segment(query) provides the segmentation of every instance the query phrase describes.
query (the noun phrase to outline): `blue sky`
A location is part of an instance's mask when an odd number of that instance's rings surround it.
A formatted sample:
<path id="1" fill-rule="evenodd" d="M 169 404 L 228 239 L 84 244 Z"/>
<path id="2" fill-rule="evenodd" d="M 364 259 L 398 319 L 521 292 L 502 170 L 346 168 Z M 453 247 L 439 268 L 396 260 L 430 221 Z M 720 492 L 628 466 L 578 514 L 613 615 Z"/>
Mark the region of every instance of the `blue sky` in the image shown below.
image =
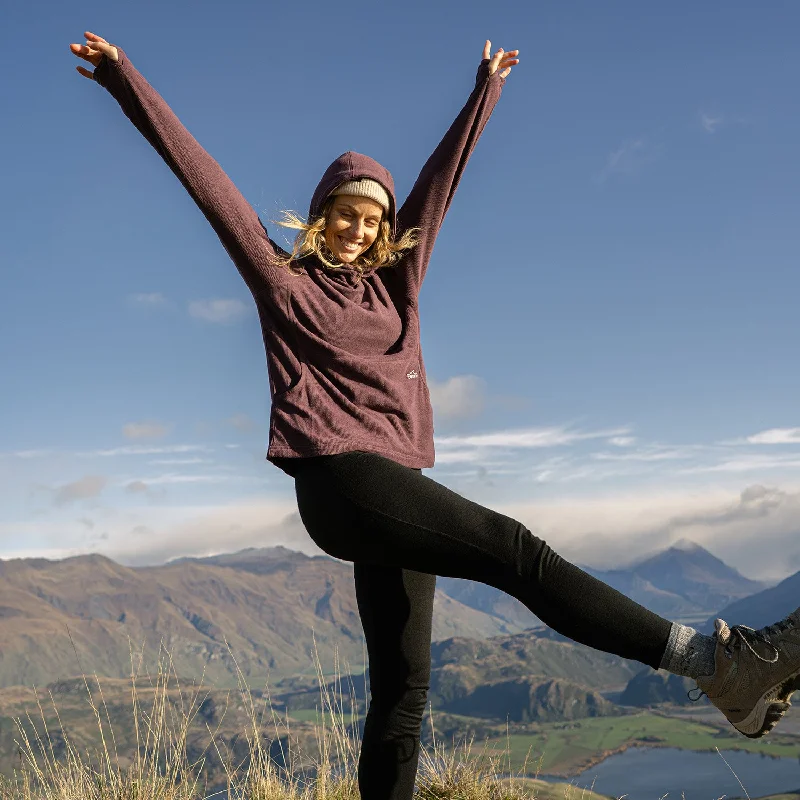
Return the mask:
<path id="1" fill-rule="evenodd" d="M 273 233 L 281 208 L 305 209 L 324 167 L 345 149 L 368 153 L 392 170 L 400 197 L 409 190 L 421 166 L 468 96 L 485 39 L 522 54 L 470 163 L 439 239 L 421 298 L 424 351 L 434 399 L 439 462 L 430 474 L 471 498 L 517 516 L 564 554 L 589 563 L 618 563 L 686 537 L 698 540 L 753 577 L 778 577 L 800 569 L 800 374 L 796 366 L 800 186 L 797 31 L 800 9 L 794 2 L 702 4 L 473 2 L 335 3 L 207 2 L 47 3 L 3 9 L 8 39 L 0 56 L 3 170 L 1 264 L 0 557 L 103 552 L 128 563 L 277 543 L 314 551 L 296 519 L 291 480 L 264 461 L 269 403 L 263 347 L 251 297 L 216 238 L 181 186 L 103 90 L 78 76 L 68 46 L 88 28 L 119 45 L 237 184 Z"/>

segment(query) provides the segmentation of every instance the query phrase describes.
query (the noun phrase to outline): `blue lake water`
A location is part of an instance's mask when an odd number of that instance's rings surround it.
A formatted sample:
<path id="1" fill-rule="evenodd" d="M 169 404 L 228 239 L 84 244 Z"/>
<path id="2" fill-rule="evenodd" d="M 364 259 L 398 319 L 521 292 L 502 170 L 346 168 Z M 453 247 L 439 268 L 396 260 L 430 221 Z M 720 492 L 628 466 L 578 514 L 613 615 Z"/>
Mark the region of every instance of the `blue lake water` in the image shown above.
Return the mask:
<path id="1" fill-rule="evenodd" d="M 783 792 L 800 790 L 800 760 L 787 758 L 775 759 L 760 755 L 736 751 L 721 751 L 730 768 L 716 752 L 703 753 L 667 748 L 632 748 L 611 757 L 568 781 L 579 788 L 593 788 L 596 792 L 616 797 L 626 796 L 628 800 L 659 800 L 666 795 L 677 800 L 715 800 L 723 796 L 730 798 L 747 796 L 731 771 L 732 767 L 750 798 Z M 566 779 L 548 778 L 558 782 Z"/>

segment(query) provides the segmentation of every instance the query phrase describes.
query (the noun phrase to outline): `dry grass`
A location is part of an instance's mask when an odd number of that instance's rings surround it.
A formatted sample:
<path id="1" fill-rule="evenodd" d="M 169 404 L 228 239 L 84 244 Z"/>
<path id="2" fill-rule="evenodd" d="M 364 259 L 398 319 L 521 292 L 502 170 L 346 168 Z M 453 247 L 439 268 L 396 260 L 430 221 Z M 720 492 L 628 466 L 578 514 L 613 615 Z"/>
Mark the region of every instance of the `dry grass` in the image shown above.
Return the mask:
<path id="1" fill-rule="evenodd" d="M 130 677 L 131 712 L 135 741 L 119 747 L 100 682 L 96 678 L 84 678 L 89 713 L 93 715 L 99 746 L 79 748 L 61 721 L 54 697 L 37 697 L 38 714 L 16 719 L 21 760 L 12 777 L 0 779 L 0 800 L 201 800 L 205 798 L 260 800 L 359 800 L 355 770 L 360 746 L 356 713 L 353 688 L 343 687 L 337 664 L 334 693 L 316 660 L 320 692 L 320 713 L 311 745 L 300 748 L 292 738 L 288 718 L 280 718 L 273 709 L 267 692 L 259 701 L 250 690 L 239 670 L 239 687 L 233 698 L 249 721 L 242 733 L 247 747 L 233 747 L 216 735 L 219 728 L 206 724 L 208 743 L 199 757 L 190 758 L 187 737 L 208 692 L 201 685 L 180 683 L 168 653 L 162 651 L 156 674 L 140 674 L 141 656 Z M 418 800 L 520 800 L 538 796 L 549 799 L 555 796 L 549 789 L 541 793 L 514 781 L 494 777 L 511 771 L 494 752 L 475 753 L 471 741 L 449 749 L 434 737 L 433 747 L 422 747 L 417 792 Z M 203 764 L 211 758 L 224 766 L 225 787 L 209 787 L 203 778 Z M 574 800 L 598 796 L 565 785 L 557 796 Z M 52 706 L 59 726 L 47 725 L 45 707 Z M 280 758 L 275 759 L 275 745 L 279 744 Z"/>

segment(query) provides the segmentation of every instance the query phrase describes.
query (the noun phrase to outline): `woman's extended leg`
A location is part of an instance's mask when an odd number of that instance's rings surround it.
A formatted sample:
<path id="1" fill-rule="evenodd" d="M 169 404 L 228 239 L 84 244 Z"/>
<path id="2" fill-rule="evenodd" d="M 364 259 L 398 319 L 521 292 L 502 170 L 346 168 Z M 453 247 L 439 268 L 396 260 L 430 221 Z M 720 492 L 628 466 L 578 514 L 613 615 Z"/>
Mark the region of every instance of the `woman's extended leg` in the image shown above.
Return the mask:
<path id="1" fill-rule="evenodd" d="M 305 460 L 295 479 L 298 505 L 304 525 L 315 542 L 329 554 L 343 559 L 437 575 L 466 578 L 492 585 L 520 600 L 548 625 L 577 642 L 692 678 L 738 731 L 756 738 L 769 731 L 787 710 L 792 693 L 800 687 L 800 607 L 781 621 L 756 631 L 718 621 L 713 639 L 659 617 L 563 559 L 517 521 L 471 502 L 415 471 L 375 454 L 357 452 Z"/>
<path id="2" fill-rule="evenodd" d="M 311 537 L 326 552 L 338 558 L 380 566 L 398 567 L 428 574 L 464 578 L 489 584 L 519 599 L 547 625 L 576 641 L 659 668 L 673 625 L 563 559 L 517 521 L 472 502 L 418 472 L 376 455 L 359 452 L 307 459 L 295 478 L 300 515 Z"/>
<path id="3" fill-rule="evenodd" d="M 422 718 L 425 710 L 430 680 L 430 650 L 435 576 L 394 567 L 380 566 L 356 562 L 354 568 L 356 595 L 368 649 L 370 684 L 370 704 L 365 724 L 358 770 L 360 796 L 366 800 L 406 800 L 412 796 L 417 769 Z"/>

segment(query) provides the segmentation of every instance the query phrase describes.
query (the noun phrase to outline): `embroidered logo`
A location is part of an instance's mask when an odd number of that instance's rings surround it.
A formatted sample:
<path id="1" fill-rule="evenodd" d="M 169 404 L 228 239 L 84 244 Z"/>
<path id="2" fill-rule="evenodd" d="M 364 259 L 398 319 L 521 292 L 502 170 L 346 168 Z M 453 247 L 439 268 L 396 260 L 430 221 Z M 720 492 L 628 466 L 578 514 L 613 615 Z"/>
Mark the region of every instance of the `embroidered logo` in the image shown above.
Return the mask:
<path id="1" fill-rule="evenodd" d="M 415 379 L 419 377 L 419 376 L 417 371 L 412 369 L 412 370 L 405 375 L 409 379 Z"/>

